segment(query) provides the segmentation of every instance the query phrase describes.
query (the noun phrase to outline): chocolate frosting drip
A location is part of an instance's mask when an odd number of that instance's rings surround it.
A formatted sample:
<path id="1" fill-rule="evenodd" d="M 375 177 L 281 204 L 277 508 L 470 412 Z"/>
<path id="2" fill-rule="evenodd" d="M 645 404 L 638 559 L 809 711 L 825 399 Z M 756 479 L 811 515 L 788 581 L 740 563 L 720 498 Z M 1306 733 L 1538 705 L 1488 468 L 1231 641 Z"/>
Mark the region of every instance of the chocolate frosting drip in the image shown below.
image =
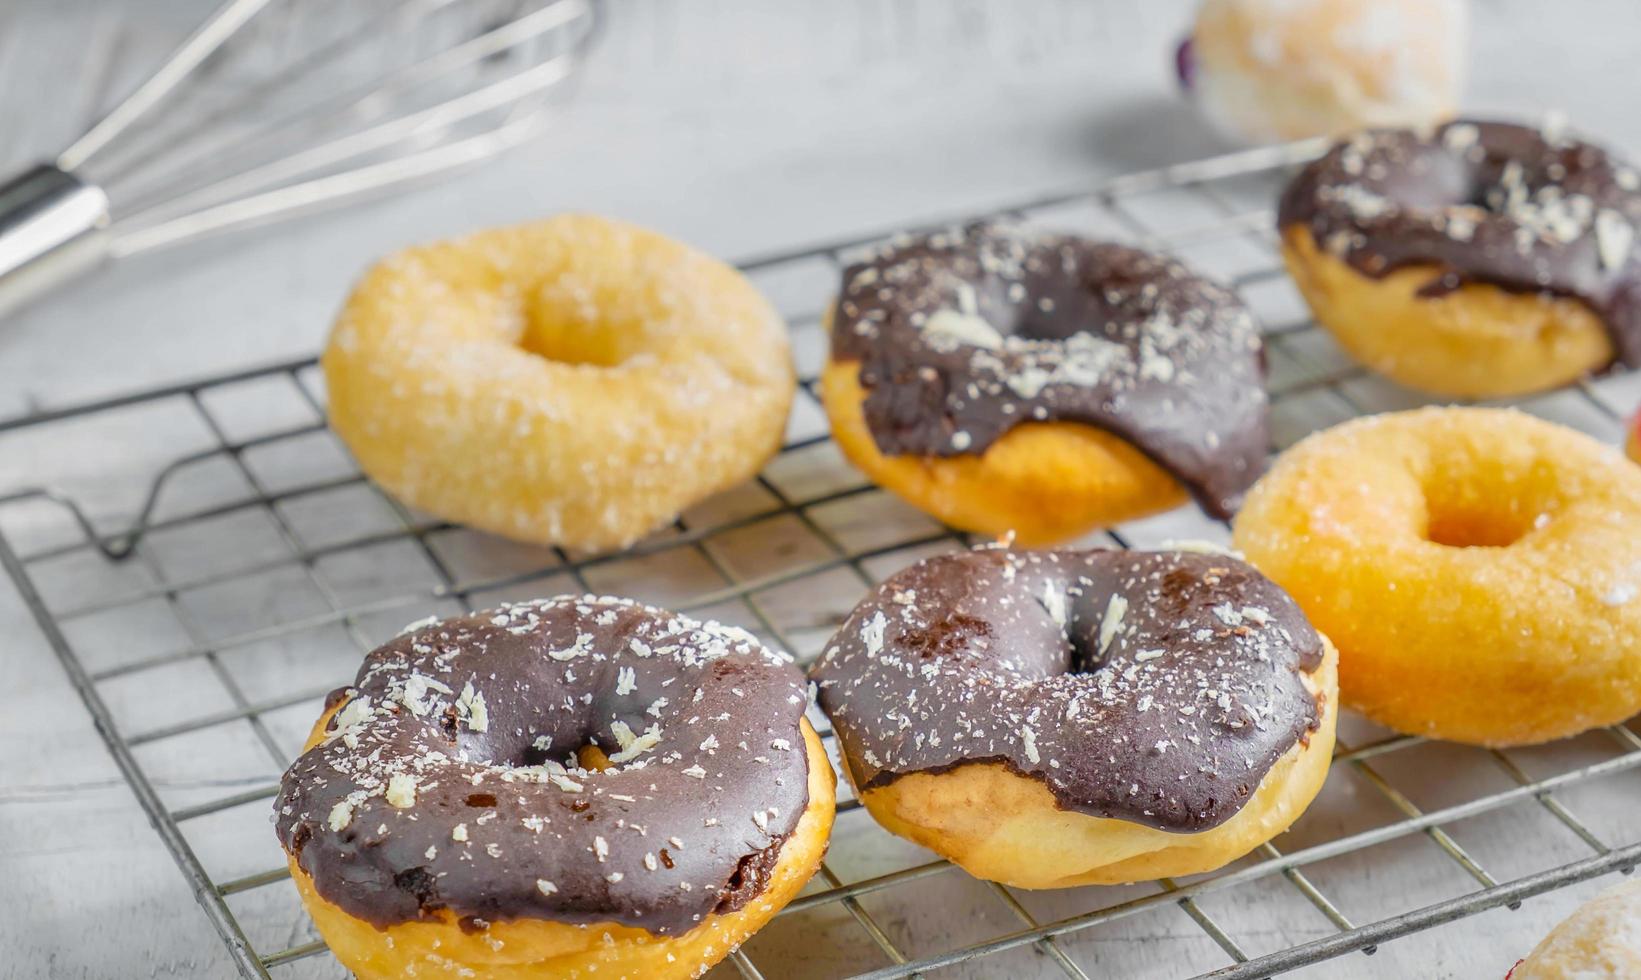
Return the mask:
<path id="1" fill-rule="evenodd" d="M 1267 440 L 1262 348 L 1255 320 L 1232 291 L 1192 274 L 1176 261 L 1128 247 L 981 223 L 962 229 L 891 241 L 864 261 L 846 268 L 831 320 L 832 357 L 840 361 L 859 361 L 865 419 L 879 449 L 887 455 L 951 456 L 980 453 L 1022 421 L 1064 420 L 1102 427 L 1130 442 L 1179 479 L 1215 516 L 1229 516 L 1262 468 Z"/>
<path id="2" fill-rule="evenodd" d="M 807 703 L 804 679 L 791 664 L 740 629 L 696 621 L 621 599 L 561 597 L 508 606 L 411 630 L 368 655 L 354 685 L 332 697 L 343 703 L 323 743 L 302 755 L 285 774 L 275 806 L 277 834 L 323 896 L 354 916 L 384 927 L 447 909 L 471 929 L 499 919 L 536 918 L 572 923 L 616 922 L 660 933 L 685 932 L 708 914 L 736 909 L 764 891 L 782 846 L 807 807 L 807 749 L 799 725 Z M 579 767 L 577 752 L 589 744 L 605 752 L 612 765 L 600 772 Z"/>
<path id="3" fill-rule="evenodd" d="M 1459 120 L 1423 134 L 1408 130 L 1369 131 L 1337 145 L 1302 170 L 1282 194 L 1278 227 L 1306 226 L 1320 247 L 1373 278 L 1407 266 L 1434 266 L 1434 273 L 1420 295 L 1440 296 L 1468 283 L 1485 283 L 1516 292 L 1549 294 L 1579 299 L 1602 319 L 1612 339 L 1618 363 L 1641 367 L 1641 255 L 1633 244 L 1641 217 L 1641 174 L 1600 147 L 1513 124 Z"/>
<path id="4" fill-rule="evenodd" d="M 863 790 L 885 785 L 909 773 L 939 773 L 967 763 L 1000 762 L 1016 774 L 1040 780 L 1063 809 L 1179 832 L 1196 832 L 1219 825 L 1240 810 L 1276 761 L 1318 727 L 1321 708 L 1300 677 L 1321 665 L 1323 642 L 1288 595 L 1249 565 L 1228 555 L 1178 552 L 1070 551 L 1031 552 L 990 548 L 929 558 L 891 577 L 853 612 L 811 672 L 854 776 Z"/>

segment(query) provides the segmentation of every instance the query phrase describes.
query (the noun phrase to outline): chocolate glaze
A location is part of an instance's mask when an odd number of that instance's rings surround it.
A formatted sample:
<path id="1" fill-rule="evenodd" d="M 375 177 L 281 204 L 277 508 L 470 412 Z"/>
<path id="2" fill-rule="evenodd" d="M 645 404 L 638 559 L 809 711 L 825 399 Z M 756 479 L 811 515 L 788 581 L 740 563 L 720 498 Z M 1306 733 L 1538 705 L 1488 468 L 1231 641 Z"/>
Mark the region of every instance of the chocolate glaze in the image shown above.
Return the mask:
<path id="1" fill-rule="evenodd" d="M 865 419 L 879 449 L 887 455 L 951 456 L 981 453 L 1015 425 L 1032 420 L 1064 420 L 1103 427 L 1135 445 L 1186 485 L 1215 516 L 1229 516 L 1261 470 L 1267 442 L 1262 346 L 1255 321 L 1232 291 L 1191 274 L 1177 261 L 1127 247 L 987 223 L 894 241 L 846 269 L 831 321 L 832 358 L 860 363 Z"/>
<path id="2" fill-rule="evenodd" d="M 1217 826 L 1239 811 L 1277 760 L 1318 728 L 1321 708 L 1301 678 L 1321 665 L 1322 640 L 1287 593 L 1244 562 L 1219 553 L 1094 551 L 1032 552 L 989 548 L 928 558 L 888 579 L 853 612 L 810 673 L 859 788 L 881 787 L 911 773 L 938 773 L 968 763 L 1000 762 L 1013 773 L 1042 781 L 1061 808 L 1177 832 L 1196 832 Z"/>
<path id="3" fill-rule="evenodd" d="M 735 910 L 764 891 L 783 845 L 807 806 L 807 749 L 799 726 L 807 701 L 802 674 L 742 630 L 688 619 L 618 598 L 562 597 L 495 609 L 414 629 L 368 655 L 354 685 L 334 694 L 328 704 L 342 703 L 325 742 L 302 755 L 285 774 L 275 806 L 277 834 L 325 899 L 382 928 L 448 908 L 470 929 L 501 919 L 536 918 L 572 923 L 617 922 L 659 933 L 685 932 L 709 913 Z M 613 764 L 602 772 L 579 768 L 576 752 L 589 744 L 604 750 Z"/>
<path id="4" fill-rule="evenodd" d="M 1283 193 L 1277 217 L 1281 230 L 1302 224 L 1322 248 L 1373 278 L 1407 266 L 1434 266 L 1433 276 L 1420 295 L 1439 296 L 1468 283 L 1487 283 L 1510 291 L 1572 297 L 1601 317 L 1613 341 L 1618 364 L 1641 367 L 1641 251 L 1633 245 L 1641 215 L 1641 174 L 1600 147 L 1513 124 L 1459 120 L 1424 134 L 1409 130 L 1370 131 L 1338 144 L 1300 172 Z"/>

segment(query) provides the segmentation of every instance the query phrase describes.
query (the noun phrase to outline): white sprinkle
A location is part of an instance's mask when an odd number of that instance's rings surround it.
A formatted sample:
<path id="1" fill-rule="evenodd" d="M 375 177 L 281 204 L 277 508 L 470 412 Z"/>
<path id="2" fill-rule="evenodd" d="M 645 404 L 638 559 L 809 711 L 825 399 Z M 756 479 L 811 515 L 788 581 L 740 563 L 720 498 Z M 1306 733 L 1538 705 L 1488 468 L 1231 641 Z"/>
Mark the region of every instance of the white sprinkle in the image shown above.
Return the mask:
<path id="1" fill-rule="evenodd" d="M 1451 150 L 1455 152 L 1462 152 L 1478 142 L 1479 132 L 1474 125 L 1461 123 L 1448 126 L 1443 134 L 1443 143 Z"/>
<path id="2" fill-rule="evenodd" d="M 1067 623 L 1066 598 L 1064 592 L 1057 588 L 1053 582 L 1046 582 L 1044 587 L 1043 604 L 1045 609 L 1056 624 L 1063 629 Z"/>
<path id="3" fill-rule="evenodd" d="M 441 617 L 435 614 L 407 624 L 399 631 L 398 635 L 402 636 L 422 630 L 439 622 Z"/>
<path id="4" fill-rule="evenodd" d="M 706 775 L 706 771 L 699 765 L 693 765 L 681 771 L 684 775 L 699 779 L 704 779 Z"/>
<path id="5" fill-rule="evenodd" d="M 615 871 L 610 873 L 606 877 L 610 883 L 617 883 L 624 879 L 623 872 Z"/>
<path id="6" fill-rule="evenodd" d="M 1160 658 L 1164 655 L 1164 651 L 1160 649 L 1153 649 L 1138 651 L 1133 658 L 1138 662 L 1146 662 Z"/>
<path id="7" fill-rule="evenodd" d="M 1036 744 L 1036 738 L 1034 730 L 1028 726 L 1022 728 L 1021 732 L 1023 741 L 1024 750 L 1029 761 L 1035 764 L 1040 762 L 1040 757 Z"/>
<path id="8" fill-rule="evenodd" d="M 1622 267 L 1628 259 L 1635 236 L 1634 228 L 1620 212 L 1610 209 L 1603 209 L 1597 213 L 1594 223 L 1599 259 L 1603 268 L 1614 269 Z"/>
<path id="9" fill-rule="evenodd" d="M 1000 349 L 1004 344 L 1004 338 L 987 320 L 973 312 L 942 308 L 928 317 L 923 326 L 923 336 L 933 347 L 943 350 L 949 350 L 965 344 L 990 350 Z"/>
<path id="10" fill-rule="evenodd" d="M 458 823 L 452 828 L 451 835 L 452 839 L 459 842 L 465 842 L 469 840 L 468 829 L 466 823 Z"/>
<path id="11" fill-rule="evenodd" d="M 880 652 L 884 644 L 884 633 L 887 625 L 887 621 L 882 612 L 878 610 L 862 629 L 862 638 L 866 645 L 866 652 L 869 657 L 874 657 Z"/>
<path id="12" fill-rule="evenodd" d="M 710 735 L 701 742 L 699 747 L 703 751 L 712 751 L 716 749 L 719 744 L 715 735 Z"/>
<path id="13" fill-rule="evenodd" d="M 624 696 L 632 693 L 636 688 L 636 672 L 633 667 L 623 666 L 618 669 L 618 679 L 615 692 L 617 696 Z"/>
<path id="14" fill-rule="evenodd" d="M 599 862 L 603 862 L 607 859 L 609 852 L 609 848 L 606 839 L 602 836 L 595 836 L 594 841 L 594 851 Z"/>
<path id="15" fill-rule="evenodd" d="M 538 891 L 545 896 L 549 896 L 559 892 L 555 883 L 545 879 L 537 879 L 536 884 Z"/>
<path id="16" fill-rule="evenodd" d="M 350 700 L 333 718 L 334 729 L 326 738 L 327 743 L 347 733 L 355 733 L 374 716 L 370 698 L 364 695 L 359 695 Z"/>
<path id="17" fill-rule="evenodd" d="M 1098 649 L 1101 654 L 1105 653 L 1120 629 L 1128 607 L 1128 601 L 1121 595 L 1112 594 L 1100 625 Z"/>
<path id="18" fill-rule="evenodd" d="M 458 717 L 465 719 L 470 729 L 477 732 L 485 732 L 488 727 L 488 716 L 486 704 L 482 695 L 474 690 L 470 679 L 458 697 L 456 704 Z"/>
<path id="19" fill-rule="evenodd" d="M 1223 603 L 1212 608 L 1213 614 L 1228 626 L 1238 626 L 1242 624 L 1242 614 L 1227 603 Z"/>
<path id="20" fill-rule="evenodd" d="M 424 853 L 424 858 L 431 861 L 435 859 L 437 855 L 437 849 L 435 845 L 430 845 Z"/>
<path id="21" fill-rule="evenodd" d="M 650 725 L 642 735 L 634 735 L 629 726 L 620 721 L 614 721 L 610 727 L 622 749 L 608 757 L 612 764 L 623 764 L 654 748 L 661 740 L 661 731 L 658 725 Z"/>
<path id="22" fill-rule="evenodd" d="M 344 800 L 337 803 L 331 810 L 327 821 L 328 825 L 333 832 L 339 832 L 351 823 L 353 808 L 348 801 Z"/>
<path id="23" fill-rule="evenodd" d="M 1241 614 L 1244 619 L 1251 621 L 1260 626 L 1266 625 L 1270 620 L 1269 614 L 1265 609 L 1257 607 L 1246 607 L 1241 610 Z"/>
<path id="24" fill-rule="evenodd" d="M 414 805 L 416 797 L 417 781 L 415 776 L 409 773 L 395 773 L 390 778 L 385 794 L 386 801 L 394 807 L 403 809 Z"/>
<path id="25" fill-rule="evenodd" d="M 554 660 L 563 661 L 570 661 L 587 653 L 592 637 L 587 634 L 580 634 L 572 646 L 563 650 L 549 651 L 548 656 Z"/>
<path id="26" fill-rule="evenodd" d="M 646 853 L 643 858 L 643 864 L 647 870 L 654 871 L 658 869 L 658 862 L 653 853 Z"/>

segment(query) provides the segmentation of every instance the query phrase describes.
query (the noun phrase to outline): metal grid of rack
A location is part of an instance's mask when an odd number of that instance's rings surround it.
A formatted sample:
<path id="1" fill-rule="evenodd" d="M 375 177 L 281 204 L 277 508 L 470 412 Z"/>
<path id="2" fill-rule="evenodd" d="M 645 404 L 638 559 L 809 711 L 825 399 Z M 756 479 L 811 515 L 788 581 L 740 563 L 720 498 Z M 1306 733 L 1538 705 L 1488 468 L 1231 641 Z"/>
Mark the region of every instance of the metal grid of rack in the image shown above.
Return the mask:
<path id="1" fill-rule="evenodd" d="M 873 233 L 740 263 L 788 312 L 803 381 L 784 450 L 754 483 L 690 510 L 671 527 L 621 554 L 577 554 L 509 545 L 404 509 L 369 486 L 326 431 L 314 362 L 298 361 L 0 422 L 0 450 L 37 439 L 84 439 L 103 450 L 122 437 L 138 444 L 112 452 L 121 469 L 143 474 L 113 488 L 95 467 L 0 496 L 0 561 L 68 672 L 126 779 L 245 977 L 341 975 L 299 908 L 267 826 L 266 808 L 325 692 L 350 680 L 358 657 L 404 621 L 517 597 L 568 591 L 619 592 L 744 625 L 807 662 L 865 588 L 918 556 L 975 542 L 908 509 L 849 470 L 829 442 L 813 379 L 825 351 L 818 317 L 848 251 L 881 236 Z M 845 789 L 830 857 L 808 889 L 713 976 L 1125 976 L 1123 923 L 1182 913 L 1191 926 L 1146 933 L 1151 964 L 1167 959 L 1172 975 L 1252 979 L 1309 967 L 1634 865 L 1641 860 L 1641 827 L 1633 820 L 1641 777 L 1641 734 L 1620 725 L 1550 749 L 1503 752 L 1442 746 L 1346 720 L 1325 795 L 1290 833 L 1215 874 L 1129 887 L 1032 894 L 978 881 L 877 829 Z M 1419 401 L 1353 366 L 1304 315 L 1276 259 L 1269 204 L 1285 172 L 1317 147 L 1296 144 L 1150 171 L 976 215 L 1005 217 L 1168 249 L 1241 288 L 1267 328 L 1275 451 L 1313 430 L 1354 415 Z M 1594 381 L 1523 405 L 1611 440 L 1621 430 L 1616 406 L 1641 388 L 1621 377 Z M 1092 536 L 1082 543 L 1142 548 L 1172 537 L 1226 539 L 1226 527 L 1190 508 Z M 1387 892 L 1368 872 L 1401 866 L 1401 883 Z M 134 438 L 134 427 L 169 427 L 175 434 Z M 206 771 L 177 779 L 180 769 L 203 758 Z"/>

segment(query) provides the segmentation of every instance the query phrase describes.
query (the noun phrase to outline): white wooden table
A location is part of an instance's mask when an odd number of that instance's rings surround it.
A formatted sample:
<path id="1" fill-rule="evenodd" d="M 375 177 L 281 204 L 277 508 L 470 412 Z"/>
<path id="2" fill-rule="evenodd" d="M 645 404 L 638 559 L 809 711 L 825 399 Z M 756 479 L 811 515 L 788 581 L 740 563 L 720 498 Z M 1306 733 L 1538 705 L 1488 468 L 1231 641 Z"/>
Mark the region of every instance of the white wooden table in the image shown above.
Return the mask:
<path id="1" fill-rule="evenodd" d="M 608 35 L 562 119 L 543 139 L 495 164 L 409 196 L 136 260 L 0 325 L 0 416 L 315 351 L 349 282 L 372 257 L 408 242 L 574 207 L 645 222 L 729 257 L 967 211 L 1108 175 L 1219 151 L 1172 91 L 1171 48 L 1187 17 L 1188 4 L 906 0 L 771 4 L 748 0 L 613 2 Z M 8 697 L 0 718 L 0 897 L 0 977 L 227 976 L 232 969 L 172 862 L 144 820 L 72 690 L 15 595 L 0 587 L 0 654 Z M 0 16 L 0 164 L 16 165 L 53 150 L 87 123 L 117 88 L 191 25 L 210 4 L 188 0 L 132 4 L 11 0 Z M 1554 108 L 1631 156 L 1641 156 L 1634 50 L 1641 37 L 1641 6 L 1619 0 L 1559 4 L 1495 0 L 1478 4 L 1470 104 L 1478 110 L 1532 116 Z M 1302 976 L 1497 976 L 1594 885 L 1586 885 L 1396 944 L 1372 960 L 1354 955 Z M 0 442 L 0 492 L 44 472 L 65 473 L 112 513 L 132 503 L 94 491 L 127 475 L 120 445 L 98 453 L 17 439 Z M 1201 937 L 1183 926 L 1125 933 L 1157 977 L 1202 969 Z M 1387 896 L 1421 885 L 1390 876 L 1371 885 Z M 940 910 L 905 910 L 906 929 Z M 991 976 L 977 966 L 951 976 Z"/>

